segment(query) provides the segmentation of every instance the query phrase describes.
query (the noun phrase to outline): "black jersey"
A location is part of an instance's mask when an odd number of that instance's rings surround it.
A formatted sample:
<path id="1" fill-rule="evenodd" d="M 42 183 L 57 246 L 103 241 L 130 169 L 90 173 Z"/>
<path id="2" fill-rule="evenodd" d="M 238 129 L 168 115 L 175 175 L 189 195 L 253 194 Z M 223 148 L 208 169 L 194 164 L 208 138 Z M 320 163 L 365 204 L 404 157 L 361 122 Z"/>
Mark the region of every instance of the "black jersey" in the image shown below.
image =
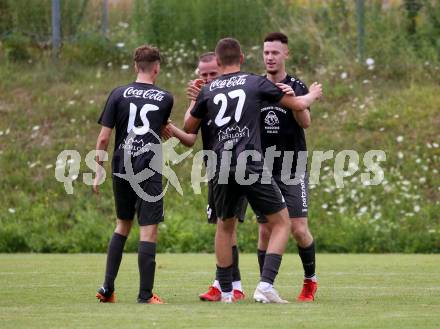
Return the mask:
<path id="1" fill-rule="evenodd" d="M 104 109 L 98 121 L 99 124 L 116 130 L 114 151 L 112 162 L 112 172 L 125 174 L 124 159 L 124 148 L 132 158 L 133 171 L 136 173 L 147 167 L 154 153 L 146 148 L 149 144 L 160 144 L 161 126 L 166 124 L 171 112 L 173 104 L 173 96 L 168 92 L 163 90 L 152 84 L 133 82 L 131 84 L 114 89 L 108 98 Z M 146 152 L 142 153 L 137 156 L 134 154 L 144 148 Z M 134 137 L 128 138 L 129 134 L 134 131 Z"/>
<path id="2" fill-rule="evenodd" d="M 278 103 L 283 96 L 282 91 L 275 85 L 264 77 L 244 72 L 237 72 L 226 74 L 219 77 L 203 87 L 191 112 L 194 117 L 203 119 L 210 123 L 209 130 L 212 141 L 211 149 L 217 153 L 219 163 L 223 152 L 226 149 L 232 151 L 231 165 L 231 169 L 234 170 L 239 154 L 245 150 L 255 150 L 262 154 L 260 131 L 260 111 L 263 101 L 274 103 Z M 262 162 L 252 163 L 258 166 L 262 165 Z"/>
<path id="3" fill-rule="evenodd" d="M 292 174 L 295 174 L 298 152 L 307 150 L 304 130 L 296 121 L 291 110 L 276 103 L 264 102 L 261 108 L 261 122 L 262 144 L 263 150 L 266 150 L 268 147 L 275 146 L 277 151 L 282 151 L 281 156 L 274 159 L 273 171 L 273 175 L 277 176 L 281 174 L 282 166 L 284 155 L 284 151 L 294 151 L 292 167 Z M 285 79 L 280 82 L 291 86 L 294 91 L 296 96 L 304 95 L 308 93 L 308 88 L 302 81 L 294 77 L 287 75 Z"/>
<path id="4" fill-rule="evenodd" d="M 203 149 L 206 150 L 212 150 L 215 137 L 212 127 L 213 121 L 211 120 L 206 116 L 202 119 L 200 126 L 200 128 L 202 140 Z"/>

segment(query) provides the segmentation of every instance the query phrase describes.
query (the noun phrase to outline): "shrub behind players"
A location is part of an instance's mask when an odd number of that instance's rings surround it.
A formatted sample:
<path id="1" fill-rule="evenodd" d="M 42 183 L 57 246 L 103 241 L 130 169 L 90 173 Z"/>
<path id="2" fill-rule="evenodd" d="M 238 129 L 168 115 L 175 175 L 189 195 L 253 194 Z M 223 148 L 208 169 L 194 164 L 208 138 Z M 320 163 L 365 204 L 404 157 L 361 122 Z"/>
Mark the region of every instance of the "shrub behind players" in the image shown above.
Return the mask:
<path id="1" fill-rule="evenodd" d="M 154 155 L 151 150 L 135 156 L 135 151 L 146 145 L 160 145 L 161 128 L 166 124 L 173 106 L 173 98 L 170 93 L 154 85 L 160 70 L 160 64 L 161 58 L 158 49 L 150 46 L 144 45 L 136 49 L 134 53 L 134 68 L 137 74 L 136 82 L 114 89 L 109 96 L 104 109 L 98 122 L 103 125 L 96 144 L 96 150 L 107 150 L 113 128 L 116 130 L 115 141 L 112 163 L 112 170 L 113 190 L 117 213 L 116 227 L 108 247 L 105 275 L 103 286 L 98 290 L 96 297 L 102 302 L 115 302 L 115 283 L 122 257 L 124 246 L 131 229 L 135 212 L 140 226 L 140 237 L 138 253 L 138 264 L 140 279 L 139 291 L 137 299 L 138 303 L 163 304 L 161 300 L 153 291 L 156 264 L 155 260 L 158 225 L 164 219 L 163 199 L 152 202 L 140 198 L 131 186 L 129 182 L 118 175 L 126 173 L 124 158 L 128 154 L 135 174 L 148 167 Z M 156 171 L 152 176 L 140 184 L 142 190 L 152 196 L 159 196 L 162 192 L 162 174 Z M 99 182 L 100 178 L 98 173 L 93 186 L 94 193 L 99 193 Z M 102 164 L 102 159 L 98 159 L 100 164 Z M 129 138 L 129 134 L 135 137 Z"/>

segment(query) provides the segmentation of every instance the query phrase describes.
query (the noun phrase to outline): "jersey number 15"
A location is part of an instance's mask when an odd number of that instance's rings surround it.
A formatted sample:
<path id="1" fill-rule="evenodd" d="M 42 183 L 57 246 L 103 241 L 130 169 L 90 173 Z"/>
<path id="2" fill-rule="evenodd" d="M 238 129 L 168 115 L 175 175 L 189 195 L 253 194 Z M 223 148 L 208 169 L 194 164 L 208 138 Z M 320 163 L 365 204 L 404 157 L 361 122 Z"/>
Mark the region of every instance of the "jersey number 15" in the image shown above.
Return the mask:
<path id="1" fill-rule="evenodd" d="M 127 128 L 127 133 L 130 133 L 132 129 L 133 131 L 136 135 L 142 135 L 146 134 L 149 130 L 150 129 L 150 125 L 149 121 L 147 117 L 147 113 L 150 112 L 159 110 L 159 107 L 155 105 L 151 104 L 144 104 L 140 111 L 140 117 L 143 125 L 138 127 L 134 126 L 137 113 L 137 107 L 134 103 L 130 103 L 130 109 L 129 120 Z"/>

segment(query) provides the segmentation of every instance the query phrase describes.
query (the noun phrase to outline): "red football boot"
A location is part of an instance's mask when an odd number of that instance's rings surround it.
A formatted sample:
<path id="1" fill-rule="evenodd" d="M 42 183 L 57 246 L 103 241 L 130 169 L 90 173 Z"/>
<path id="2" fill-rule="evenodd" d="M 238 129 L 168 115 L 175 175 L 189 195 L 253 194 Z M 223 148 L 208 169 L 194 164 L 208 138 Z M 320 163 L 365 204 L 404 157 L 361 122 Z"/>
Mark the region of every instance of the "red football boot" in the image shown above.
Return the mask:
<path id="1" fill-rule="evenodd" d="M 297 301 L 304 302 L 313 302 L 314 300 L 315 294 L 317 290 L 318 286 L 317 282 L 310 279 L 304 279 L 302 291 L 301 292 L 297 298 Z"/>
<path id="2" fill-rule="evenodd" d="M 208 292 L 204 293 L 199 295 L 200 300 L 204 301 L 217 302 L 221 301 L 221 291 L 217 288 L 213 286 L 210 286 Z"/>
<path id="3" fill-rule="evenodd" d="M 244 292 L 236 289 L 234 289 L 233 292 L 233 296 L 236 302 L 237 301 L 244 300 L 246 296 L 245 296 Z"/>

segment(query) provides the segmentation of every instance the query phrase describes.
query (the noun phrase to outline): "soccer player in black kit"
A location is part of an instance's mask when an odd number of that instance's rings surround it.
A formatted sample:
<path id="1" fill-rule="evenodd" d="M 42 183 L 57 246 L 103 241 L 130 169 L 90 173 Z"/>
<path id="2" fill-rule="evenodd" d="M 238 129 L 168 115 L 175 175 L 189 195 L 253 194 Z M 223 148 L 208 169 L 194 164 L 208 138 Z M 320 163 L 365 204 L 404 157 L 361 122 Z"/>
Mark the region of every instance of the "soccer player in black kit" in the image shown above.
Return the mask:
<path id="1" fill-rule="evenodd" d="M 137 299 L 139 303 L 162 304 L 161 300 L 153 291 L 156 262 L 155 262 L 158 225 L 164 218 L 163 199 L 160 197 L 162 193 L 162 175 L 160 170 L 151 171 L 151 176 L 141 183 L 136 183 L 144 194 L 153 198 L 145 197 L 136 192 L 128 175 L 137 174 L 145 168 L 159 168 L 152 165 L 157 154 L 153 151 L 161 149 L 160 138 L 161 130 L 167 122 L 173 106 L 173 98 L 170 93 L 154 85 L 160 70 L 161 57 L 157 48 L 145 45 L 137 48 L 134 53 L 134 67 L 138 77 L 135 82 L 114 89 L 109 96 L 104 109 L 98 122 L 103 126 L 97 140 L 96 150 L 107 150 L 113 127 L 116 131 L 115 144 L 112 161 L 112 171 L 113 189 L 117 216 L 116 227 L 108 247 L 104 285 L 97 292 L 96 297 L 102 302 L 115 302 L 115 281 L 121 261 L 125 243 L 131 229 L 135 213 L 137 213 L 138 221 L 140 228 L 140 237 L 138 253 L 138 263 L 140 278 L 139 294 Z M 95 193 L 99 193 L 99 170 L 92 187 Z M 131 170 L 127 173 L 127 163 L 131 164 Z M 102 164 L 102 158 L 97 162 Z"/>
<path id="2" fill-rule="evenodd" d="M 220 70 L 214 52 L 208 52 L 200 55 L 197 70 L 199 79 L 191 81 L 188 85 L 187 94 L 190 100 L 190 104 L 185 115 L 187 118 L 195 103 L 195 101 L 202 85 L 209 83 L 215 79 L 220 75 Z M 245 298 L 241 282 L 241 276 L 239 268 L 239 253 L 237 245 L 236 229 L 232 243 L 233 262 L 232 267 L 232 275 L 233 295 L 236 300 L 241 300 Z M 165 138 L 176 137 L 187 147 L 192 147 L 195 143 L 198 134 L 190 134 L 186 133 L 170 122 L 166 127 Z M 211 121 L 204 119 L 200 125 L 200 129 L 203 147 L 204 150 L 211 150 L 213 142 L 216 137 L 212 134 Z M 217 302 L 221 300 L 221 289 L 217 276 L 213 283 L 206 292 L 199 295 L 200 300 L 204 301 Z M 208 190 L 207 219 L 209 224 L 217 224 L 217 217 L 213 198 L 212 181 L 208 181 Z M 247 206 L 247 201 L 244 197 L 241 204 L 237 209 L 236 215 L 239 221 L 243 223 Z M 205 158 L 205 168 L 207 165 Z"/>
<path id="3" fill-rule="evenodd" d="M 273 287 L 273 283 L 278 272 L 289 235 L 288 213 L 280 190 L 268 173 L 269 181 L 264 183 L 263 162 L 260 137 L 260 114 L 259 110 L 261 102 L 266 101 L 274 103 L 278 102 L 295 111 L 304 111 L 317 99 L 322 95 L 321 85 L 312 84 L 308 95 L 296 97 L 286 95 L 275 85 L 263 77 L 239 71 L 244 59 L 238 40 L 226 38 L 219 41 L 216 47 L 216 56 L 223 75 L 202 88 L 190 116 L 185 119 L 185 132 L 196 132 L 202 119 L 206 116 L 213 122 L 213 131 L 217 137 L 211 147 L 217 156 L 217 164 L 213 182 L 213 195 L 218 218 L 215 245 L 217 261 L 217 274 L 222 292 L 222 302 L 229 303 L 234 302 L 232 291 L 232 238 L 235 228 L 235 219 L 234 215 L 242 197 L 246 197 L 252 207 L 263 214 L 272 228 L 260 282 L 255 290 L 254 297 L 256 301 L 267 303 L 288 303 L 281 298 Z M 252 157 L 248 164 L 247 157 Z"/>
<path id="4" fill-rule="evenodd" d="M 272 174 L 283 195 L 288 209 L 291 225 L 290 230 L 298 245 L 298 251 L 303 265 L 304 273 L 303 289 L 296 300 L 305 302 L 313 301 L 317 288 L 317 279 L 315 273 L 315 247 L 313 238 L 308 228 L 307 217 L 308 213 L 306 160 L 300 164 L 297 171 L 298 153 L 307 151 L 304 129 L 309 127 L 311 119 L 309 109 L 299 112 L 293 112 L 279 104 L 273 103 L 263 103 L 261 109 L 261 130 L 263 151 L 274 147 L 277 152 L 281 152 L 278 157 L 274 158 Z M 290 86 L 297 97 L 309 93 L 306 85 L 298 79 L 286 73 L 285 62 L 288 56 L 288 37 L 282 33 L 274 32 L 267 35 L 264 40 L 263 56 L 266 68 L 267 78 L 274 83 L 282 83 Z M 259 222 L 258 260 L 260 267 L 260 272 L 262 271 L 271 228 L 266 222 L 264 216 L 256 210 L 257 218 Z M 297 178 L 296 184 L 286 184 L 287 179 L 294 178 L 296 174 Z M 283 162 L 290 162 L 285 172 L 282 173 Z M 293 157 L 288 157 L 285 152 L 293 153 Z M 286 177 L 282 180 L 282 174 Z"/>

